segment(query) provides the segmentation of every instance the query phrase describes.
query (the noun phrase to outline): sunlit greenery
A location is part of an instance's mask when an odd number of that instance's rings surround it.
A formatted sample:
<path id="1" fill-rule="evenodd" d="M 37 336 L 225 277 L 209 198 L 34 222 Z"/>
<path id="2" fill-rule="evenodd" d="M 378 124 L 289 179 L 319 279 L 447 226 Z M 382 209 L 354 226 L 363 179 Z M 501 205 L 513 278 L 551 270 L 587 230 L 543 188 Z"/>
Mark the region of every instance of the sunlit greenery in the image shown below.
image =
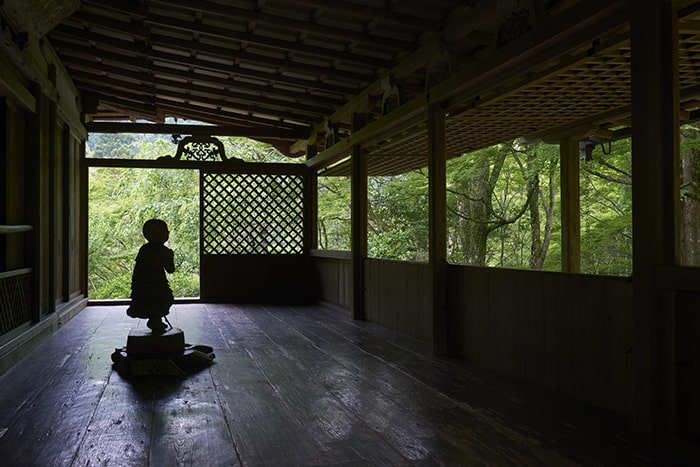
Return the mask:
<path id="1" fill-rule="evenodd" d="M 447 233 L 448 261 L 456 264 L 561 271 L 560 169 L 558 145 L 537 144 L 525 145 L 516 140 L 453 158 L 447 162 Z M 89 281 L 91 298 L 126 298 L 129 294 L 131 272 L 136 252 L 144 240 L 140 232 L 142 223 L 153 216 L 164 219 L 171 227 L 170 247 L 174 249 L 178 270 L 170 277 L 175 296 L 197 296 L 199 292 L 199 183 L 197 170 L 90 168 L 89 180 Z M 580 161 L 581 272 L 624 276 L 632 273 L 632 160 L 630 139 L 596 146 L 591 157 Z M 428 202 L 428 171 L 424 169 L 388 177 L 370 177 L 368 181 L 368 253 L 370 257 L 427 262 L 429 245 Z M 681 244 L 683 264 L 700 265 L 700 198 L 698 194 L 700 129 L 686 124 L 681 130 Z M 320 177 L 318 181 L 318 248 L 330 250 L 350 250 L 350 181 L 348 177 Z M 102 135 L 91 137 L 87 157 L 153 159 L 175 153 L 175 146 L 168 136 Z M 273 146 L 242 138 L 221 138 L 228 155 L 255 162 L 302 162 L 284 157 Z"/>
<path id="2" fill-rule="evenodd" d="M 161 218 L 168 224 L 171 232 L 168 246 L 174 250 L 176 270 L 169 278 L 175 297 L 195 297 L 199 295 L 199 174 L 197 170 L 114 168 L 91 167 L 89 172 L 88 281 L 90 299 L 127 298 L 130 294 L 131 274 L 138 249 L 145 241 L 141 232 L 142 225 L 148 218 Z M 151 159 L 174 154 L 176 147 L 168 136 L 91 134 L 86 156 L 96 158 Z M 293 161 L 279 153 L 274 147 L 244 138 L 221 138 L 228 156 L 256 162 L 288 162 Z"/>

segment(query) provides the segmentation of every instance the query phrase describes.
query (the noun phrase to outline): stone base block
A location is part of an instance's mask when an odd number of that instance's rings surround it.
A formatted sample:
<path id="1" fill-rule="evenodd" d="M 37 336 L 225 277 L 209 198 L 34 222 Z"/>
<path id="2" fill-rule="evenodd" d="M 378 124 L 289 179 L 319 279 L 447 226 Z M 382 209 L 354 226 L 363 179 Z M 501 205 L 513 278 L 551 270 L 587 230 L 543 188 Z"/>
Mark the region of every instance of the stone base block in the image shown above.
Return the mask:
<path id="1" fill-rule="evenodd" d="M 130 356 L 135 357 L 166 355 L 181 352 L 185 349 L 185 340 L 183 331 L 178 328 L 172 328 L 160 335 L 153 334 L 149 328 L 139 327 L 131 330 L 128 336 L 126 350 Z"/>

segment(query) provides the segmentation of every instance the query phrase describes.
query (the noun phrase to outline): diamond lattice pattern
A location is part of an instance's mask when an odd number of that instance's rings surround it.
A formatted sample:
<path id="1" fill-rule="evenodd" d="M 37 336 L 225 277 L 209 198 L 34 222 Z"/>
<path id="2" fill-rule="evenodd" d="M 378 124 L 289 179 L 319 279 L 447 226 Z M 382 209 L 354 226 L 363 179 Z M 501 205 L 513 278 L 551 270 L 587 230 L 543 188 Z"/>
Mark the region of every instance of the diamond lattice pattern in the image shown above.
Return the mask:
<path id="1" fill-rule="evenodd" d="M 202 173 L 202 207 L 203 253 L 212 255 L 233 254 L 299 254 L 303 252 L 303 180 L 301 176 L 289 175 Z"/>

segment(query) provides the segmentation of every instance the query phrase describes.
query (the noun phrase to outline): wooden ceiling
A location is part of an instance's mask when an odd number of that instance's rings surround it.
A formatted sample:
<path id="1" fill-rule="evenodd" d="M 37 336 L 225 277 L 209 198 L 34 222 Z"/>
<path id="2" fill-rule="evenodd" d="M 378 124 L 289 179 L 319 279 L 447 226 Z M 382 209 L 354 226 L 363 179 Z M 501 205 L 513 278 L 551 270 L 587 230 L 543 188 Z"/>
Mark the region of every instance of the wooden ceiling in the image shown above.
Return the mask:
<path id="1" fill-rule="evenodd" d="M 54 19 L 46 36 L 80 90 L 87 122 L 118 120 L 162 122 L 168 117 L 205 122 L 222 127 L 222 133 L 247 135 L 273 144 L 289 156 L 299 156 L 311 145 L 320 153 L 308 163 L 320 169 L 335 164 L 328 174 L 348 173 L 343 160 L 358 142 L 368 154 L 371 174 L 393 173 L 427 165 L 426 108 L 437 103 L 447 113 L 447 149 L 450 157 L 518 137 L 556 141 L 563 137 L 584 138 L 593 134 L 605 138 L 616 138 L 629 131 L 630 58 L 628 1 L 592 0 L 198 0 L 37 0 L 32 4 L 60 5 L 66 17 Z M 681 0 L 679 6 L 682 111 L 690 118 L 700 98 L 700 78 L 694 58 L 700 52 L 699 1 Z M 10 5 L 18 0 L 5 0 L 5 16 Z M 88 129 L 105 129 L 95 122 Z"/>

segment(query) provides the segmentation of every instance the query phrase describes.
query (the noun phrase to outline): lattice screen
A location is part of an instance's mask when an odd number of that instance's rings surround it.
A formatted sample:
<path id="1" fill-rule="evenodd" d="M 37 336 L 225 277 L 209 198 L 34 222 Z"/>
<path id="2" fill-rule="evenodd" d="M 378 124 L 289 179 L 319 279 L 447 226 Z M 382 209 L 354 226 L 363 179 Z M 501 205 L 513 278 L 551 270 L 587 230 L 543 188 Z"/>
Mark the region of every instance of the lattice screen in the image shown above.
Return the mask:
<path id="1" fill-rule="evenodd" d="M 12 273 L 3 273 L 0 277 L 0 335 L 10 331 L 27 322 L 30 321 L 30 290 L 31 272 L 22 272 L 27 270 L 23 270 L 16 274 Z"/>
<path id="2" fill-rule="evenodd" d="M 242 174 L 202 173 L 202 254 L 298 254 L 303 252 L 303 177 L 296 175 Z"/>

